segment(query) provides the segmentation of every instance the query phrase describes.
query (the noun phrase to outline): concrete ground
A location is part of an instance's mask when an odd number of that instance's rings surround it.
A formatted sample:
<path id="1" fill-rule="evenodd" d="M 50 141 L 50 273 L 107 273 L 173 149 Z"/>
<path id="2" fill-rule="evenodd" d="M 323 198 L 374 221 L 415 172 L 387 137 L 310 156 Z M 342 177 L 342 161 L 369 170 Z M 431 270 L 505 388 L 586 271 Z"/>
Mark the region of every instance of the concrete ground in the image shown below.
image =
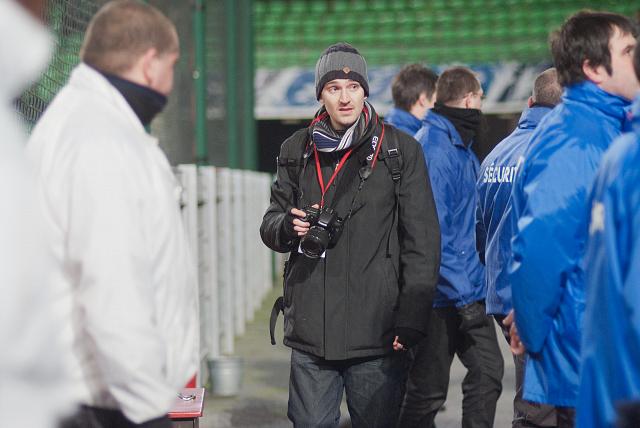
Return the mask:
<path id="1" fill-rule="evenodd" d="M 275 286 L 273 293 L 265 299 L 261 309 L 256 313 L 255 321 L 247 326 L 246 334 L 235 341 L 236 354 L 244 359 L 244 376 L 241 391 L 236 397 L 227 398 L 215 397 L 209 394 L 206 400 L 204 415 L 200 423 L 201 428 L 279 428 L 292 426 L 286 417 L 287 410 L 289 363 L 290 350 L 282 344 L 282 317 L 280 317 L 276 332 L 277 346 L 271 346 L 268 331 L 268 321 L 272 304 L 281 289 Z M 461 426 L 461 404 L 462 400 L 461 383 L 465 373 L 464 367 L 455 358 L 451 371 L 451 381 L 445 410 L 437 414 L 436 423 L 438 428 L 457 428 Z M 494 426 L 498 428 L 511 427 L 512 406 L 515 379 L 513 361 L 505 341 L 499 332 L 499 340 L 505 363 L 505 375 L 503 381 L 503 392 L 498 403 Z M 342 410 L 341 427 L 350 427 L 347 410 L 343 402 Z"/>

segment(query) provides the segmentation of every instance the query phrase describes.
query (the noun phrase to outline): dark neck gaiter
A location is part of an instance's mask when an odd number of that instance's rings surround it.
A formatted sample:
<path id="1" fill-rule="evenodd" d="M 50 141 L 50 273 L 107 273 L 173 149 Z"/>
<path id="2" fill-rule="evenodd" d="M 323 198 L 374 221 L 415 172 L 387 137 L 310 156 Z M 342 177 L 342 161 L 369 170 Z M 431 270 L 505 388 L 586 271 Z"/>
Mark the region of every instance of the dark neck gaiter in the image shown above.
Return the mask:
<path id="1" fill-rule="evenodd" d="M 458 132 L 464 144 L 468 146 L 474 138 L 478 135 L 481 122 L 481 111 L 477 109 L 455 108 L 436 103 L 433 109 L 434 112 L 443 116 L 450 121 Z"/>
<path id="2" fill-rule="evenodd" d="M 163 110 L 167 102 L 166 96 L 150 88 L 130 81 L 111 74 L 101 72 L 104 76 L 123 96 L 141 122 L 146 129 L 154 118 L 154 117 Z"/>

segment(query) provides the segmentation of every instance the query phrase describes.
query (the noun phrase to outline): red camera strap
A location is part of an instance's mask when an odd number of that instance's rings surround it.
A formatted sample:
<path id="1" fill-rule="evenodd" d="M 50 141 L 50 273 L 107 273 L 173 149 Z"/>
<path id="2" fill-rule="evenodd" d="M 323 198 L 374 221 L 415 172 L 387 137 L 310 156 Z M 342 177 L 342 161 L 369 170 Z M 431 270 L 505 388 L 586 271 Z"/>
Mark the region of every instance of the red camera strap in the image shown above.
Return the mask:
<path id="1" fill-rule="evenodd" d="M 330 179 L 325 187 L 317 149 L 316 148 L 315 143 L 313 146 L 318 181 L 321 191 L 321 195 L 320 208 L 324 207 L 324 198 L 327 191 L 337 176 L 339 172 L 342 168 L 353 151 L 353 148 L 349 149 L 342 157 L 339 163 L 335 169 Z"/>
<path id="2" fill-rule="evenodd" d="M 314 155 L 318 182 L 321 190 L 321 195 L 320 208 L 324 207 L 324 201 L 325 195 L 329 188 L 348 159 L 354 149 L 352 148 L 345 153 L 336 167 L 326 186 L 324 184 L 324 179 L 322 173 L 317 149 L 315 145 L 313 145 Z M 381 134 L 371 161 L 371 170 L 375 167 L 376 163 L 383 141 L 385 130 L 384 124 L 382 124 Z"/>

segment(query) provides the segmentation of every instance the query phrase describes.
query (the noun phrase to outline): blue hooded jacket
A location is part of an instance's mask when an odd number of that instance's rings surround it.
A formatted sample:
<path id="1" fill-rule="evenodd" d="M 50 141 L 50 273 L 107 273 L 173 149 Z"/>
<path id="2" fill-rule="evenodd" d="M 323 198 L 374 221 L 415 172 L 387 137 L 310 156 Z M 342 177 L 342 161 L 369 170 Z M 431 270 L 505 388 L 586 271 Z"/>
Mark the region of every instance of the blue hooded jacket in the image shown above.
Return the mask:
<path id="1" fill-rule="evenodd" d="M 494 148 L 484 160 L 480 169 L 480 176 L 476 186 L 478 197 L 478 205 L 476 213 L 476 238 L 481 260 L 485 263 L 486 308 L 488 314 L 507 315 L 512 308 L 510 283 L 508 279 L 508 265 L 511 255 L 511 240 L 514 228 L 510 220 L 510 199 L 513 181 L 517 174 L 521 157 L 534 130 L 543 117 L 552 110 L 549 106 L 533 106 L 522 113 L 517 128 Z"/>
<path id="2" fill-rule="evenodd" d="M 422 125 L 422 121 L 409 112 L 399 108 L 395 107 L 385 116 L 385 121 L 406 133 L 412 136 L 420 129 Z"/>
<path id="3" fill-rule="evenodd" d="M 512 285 L 512 297 L 519 334 L 529 353 L 525 370 L 524 396 L 526 400 L 560 406 L 575 407 L 578 385 L 580 329 L 584 307 L 584 274 L 581 266 L 588 230 L 588 194 L 603 154 L 622 130 L 629 102 L 623 98 L 605 92 L 591 82 L 587 81 L 567 87 L 563 96 L 563 102 L 543 119 L 529 141 L 521 168 L 512 191 L 512 216 L 517 225 L 512 243 L 512 259 L 509 279 Z"/>
<path id="4" fill-rule="evenodd" d="M 584 317 L 581 361 L 582 367 L 577 412 L 577 426 L 581 428 L 614 428 L 616 424 L 616 405 L 620 402 L 640 399 L 640 186 L 640 108 L 640 97 L 634 104 L 633 132 L 618 139 L 605 155 L 595 181 L 591 209 L 590 233 L 585 259 L 587 287 L 586 307 Z"/>
<path id="5" fill-rule="evenodd" d="M 475 209 L 477 202 L 475 188 L 479 167 L 479 163 L 474 153 L 463 142 L 458 132 L 449 120 L 430 110 L 424 119 L 422 127 L 415 136 L 422 146 L 426 160 L 440 224 L 441 236 L 441 263 L 438 283 L 434 299 L 434 307 L 459 307 L 485 299 L 484 276 L 484 268 L 480 262 L 475 244 Z"/>

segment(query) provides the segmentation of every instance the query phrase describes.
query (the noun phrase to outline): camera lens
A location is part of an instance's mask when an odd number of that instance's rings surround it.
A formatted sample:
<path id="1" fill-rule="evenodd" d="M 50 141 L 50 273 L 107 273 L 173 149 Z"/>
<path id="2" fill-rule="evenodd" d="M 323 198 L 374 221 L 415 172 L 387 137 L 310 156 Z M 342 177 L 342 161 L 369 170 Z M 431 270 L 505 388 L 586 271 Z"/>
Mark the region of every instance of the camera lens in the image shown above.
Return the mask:
<path id="1" fill-rule="evenodd" d="M 310 228 L 306 235 L 302 238 L 300 243 L 301 249 L 304 255 L 310 258 L 319 258 L 325 251 L 330 239 L 329 233 L 325 228 L 315 226 Z"/>

